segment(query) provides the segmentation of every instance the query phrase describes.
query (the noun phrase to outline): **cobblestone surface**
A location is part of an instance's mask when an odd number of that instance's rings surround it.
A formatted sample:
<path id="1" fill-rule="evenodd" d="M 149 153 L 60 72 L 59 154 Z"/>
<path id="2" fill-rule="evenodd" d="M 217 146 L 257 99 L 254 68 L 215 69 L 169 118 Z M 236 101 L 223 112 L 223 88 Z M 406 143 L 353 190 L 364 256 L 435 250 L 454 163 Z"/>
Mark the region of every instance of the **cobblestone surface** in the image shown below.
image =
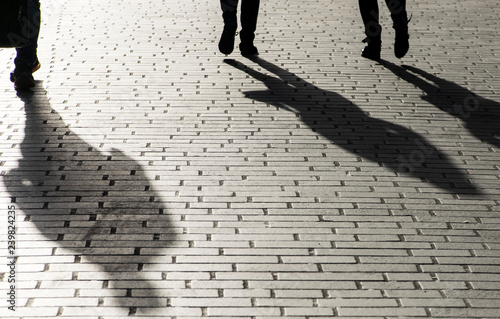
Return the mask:
<path id="1" fill-rule="evenodd" d="M 383 62 L 377 63 L 360 57 L 363 33 L 356 0 L 262 2 L 256 44 L 261 53 L 259 60 L 244 59 L 236 52 L 226 57 L 216 51 L 222 26 L 218 1 L 55 0 L 43 3 L 43 21 L 39 52 L 42 69 L 35 74 L 37 84 L 32 93 L 16 94 L 7 77 L 13 66 L 14 50 L 0 50 L 2 65 L 0 88 L 0 205 L 2 232 L 0 256 L 7 256 L 8 211 L 16 211 L 16 312 L 9 310 L 9 258 L 2 258 L 0 317 L 5 318 L 260 318 L 454 318 L 500 318 L 500 167 L 499 98 L 500 76 L 498 42 L 500 4 L 496 1 L 409 1 L 411 49 L 401 61 L 392 56 L 393 31 L 385 4 L 380 3 L 383 26 Z"/>

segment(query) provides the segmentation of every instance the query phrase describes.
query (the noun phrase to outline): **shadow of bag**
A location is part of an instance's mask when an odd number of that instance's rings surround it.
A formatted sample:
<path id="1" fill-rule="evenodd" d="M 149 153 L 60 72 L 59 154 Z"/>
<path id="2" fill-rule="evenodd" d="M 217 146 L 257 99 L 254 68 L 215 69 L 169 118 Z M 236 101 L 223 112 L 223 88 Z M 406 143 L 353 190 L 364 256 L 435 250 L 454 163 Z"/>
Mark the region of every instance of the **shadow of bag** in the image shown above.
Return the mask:
<path id="1" fill-rule="evenodd" d="M 29 44 L 29 30 L 28 7 L 28 0 L 2 0 L 0 3 L 0 47 L 7 48 L 17 48 L 25 46 Z"/>

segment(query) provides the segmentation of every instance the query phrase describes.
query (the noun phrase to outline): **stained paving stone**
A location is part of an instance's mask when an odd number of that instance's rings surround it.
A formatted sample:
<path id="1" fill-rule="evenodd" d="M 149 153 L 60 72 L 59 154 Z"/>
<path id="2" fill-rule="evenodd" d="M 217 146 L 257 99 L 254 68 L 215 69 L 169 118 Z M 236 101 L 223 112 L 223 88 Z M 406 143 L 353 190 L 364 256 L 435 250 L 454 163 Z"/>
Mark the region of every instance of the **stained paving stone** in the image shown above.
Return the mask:
<path id="1" fill-rule="evenodd" d="M 43 2 L 39 54 L 42 67 L 35 75 L 36 87 L 29 92 L 16 92 L 9 80 L 16 51 L 0 48 L 0 60 L 5 66 L 0 73 L 0 167 L 1 257 L 0 274 L 0 318 L 238 318 L 243 319 L 310 318 L 500 318 L 500 161 L 498 40 L 500 4 L 494 1 L 408 2 L 411 50 L 401 61 L 392 55 L 394 32 L 386 5 L 380 0 L 383 46 L 381 62 L 360 58 L 364 35 L 356 1 L 308 1 L 262 2 L 255 43 L 261 53 L 258 59 L 246 59 L 237 50 L 228 57 L 219 53 L 217 46 L 223 23 L 218 1 L 175 2 L 171 0 L 132 1 L 60 0 Z M 8 308 L 11 290 L 7 231 L 15 224 L 15 312 Z M 15 222 L 7 216 L 15 210 Z"/>

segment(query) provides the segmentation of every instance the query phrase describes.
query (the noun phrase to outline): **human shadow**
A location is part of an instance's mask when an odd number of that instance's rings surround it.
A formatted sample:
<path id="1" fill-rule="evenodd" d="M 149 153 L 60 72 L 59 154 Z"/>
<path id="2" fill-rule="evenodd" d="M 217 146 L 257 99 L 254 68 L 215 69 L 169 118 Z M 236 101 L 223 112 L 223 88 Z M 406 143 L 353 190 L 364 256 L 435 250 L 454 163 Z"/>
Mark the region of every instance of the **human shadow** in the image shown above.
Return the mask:
<path id="1" fill-rule="evenodd" d="M 398 66 L 388 61 L 382 60 L 381 64 L 402 79 L 420 88 L 425 94 L 421 98 L 443 111 L 461 120 L 472 135 L 481 141 L 500 148 L 500 103 L 496 101 L 477 95 L 470 90 L 451 81 L 443 79 L 418 68 L 411 66 Z"/>
<path id="2" fill-rule="evenodd" d="M 53 247 L 54 262 L 47 271 L 58 271 L 59 258 L 71 257 L 64 269 L 73 273 L 72 282 L 65 282 L 66 287 L 80 287 L 78 281 L 102 282 L 102 295 L 104 300 L 102 306 L 118 306 L 131 313 L 148 311 L 152 308 L 167 307 L 167 299 L 155 296 L 155 281 L 163 280 L 144 270 L 144 266 L 154 262 L 161 262 L 172 238 L 170 233 L 171 223 L 166 210 L 139 163 L 119 150 L 113 149 L 107 154 L 98 150 L 81 138 L 65 124 L 60 114 L 52 108 L 46 91 L 37 87 L 34 92 L 19 92 L 18 95 L 24 103 L 25 117 L 25 138 L 19 146 L 22 156 L 18 161 L 18 167 L 9 171 L 3 178 L 12 202 L 50 243 L 49 247 Z"/>
<path id="3" fill-rule="evenodd" d="M 260 58 L 255 58 L 251 60 L 275 76 L 265 74 L 251 68 L 240 62 L 230 59 L 225 59 L 226 63 L 246 73 L 267 86 L 268 90 L 243 92 L 246 97 L 296 113 L 304 123 L 314 131 L 328 139 L 337 146 L 365 159 L 380 164 L 398 174 L 404 174 L 419 178 L 425 182 L 429 182 L 446 191 L 453 193 L 470 194 L 477 195 L 481 192 L 467 179 L 467 175 L 452 162 L 450 158 L 428 142 L 423 136 L 403 126 L 370 116 L 358 106 L 341 95 L 330 91 L 324 90 L 273 64 Z"/>

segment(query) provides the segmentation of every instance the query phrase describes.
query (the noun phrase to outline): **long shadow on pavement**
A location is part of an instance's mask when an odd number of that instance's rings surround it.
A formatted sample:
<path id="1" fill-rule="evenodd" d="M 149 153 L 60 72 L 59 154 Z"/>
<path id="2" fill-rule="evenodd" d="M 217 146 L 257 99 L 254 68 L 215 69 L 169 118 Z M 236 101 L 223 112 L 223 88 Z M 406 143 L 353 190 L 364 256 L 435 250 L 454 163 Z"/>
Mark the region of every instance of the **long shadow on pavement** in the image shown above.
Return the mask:
<path id="1" fill-rule="evenodd" d="M 382 65 L 404 80 L 420 88 L 426 94 L 421 98 L 440 109 L 461 120 L 466 128 L 478 139 L 500 148 L 500 103 L 477 95 L 468 89 L 448 80 L 443 79 L 413 66 L 399 66 L 387 61 L 381 61 Z"/>
<path id="2" fill-rule="evenodd" d="M 169 217 L 139 163 L 122 152 L 115 149 L 105 154 L 96 149 L 74 133 L 52 107 L 45 91 L 37 87 L 34 92 L 18 93 L 24 103 L 26 116 L 25 136 L 20 148 L 22 154 L 17 167 L 6 174 L 3 179 L 13 202 L 26 216 L 26 220 L 36 226 L 40 233 L 53 243 L 55 256 L 73 256 L 74 260 L 67 265 L 65 269 L 74 273 L 73 283 L 66 283 L 67 288 L 78 287 L 78 281 L 102 282 L 101 290 L 105 306 L 116 306 L 123 307 L 124 312 L 135 313 L 138 307 L 144 309 L 167 306 L 165 298 L 156 297 L 153 280 L 162 281 L 161 272 L 149 273 L 143 270 L 143 266 L 152 263 L 169 262 L 164 253 L 172 237 L 165 237 L 170 226 Z M 51 256 L 47 256 L 49 265 Z"/>
<path id="3" fill-rule="evenodd" d="M 251 60 L 277 77 L 271 76 L 255 70 L 240 62 L 230 59 L 225 59 L 226 63 L 248 74 L 266 85 L 268 90 L 244 92 L 246 97 L 269 104 L 296 113 L 304 123 L 308 125 L 312 130 L 327 138 L 337 146 L 373 162 L 382 164 L 397 174 L 407 174 L 421 179 L 447 191 L 454 193 L 477 195 L 481 192 L 467 179 L 467 175 L 460 169 L 454 165 L 447 155 L 441 152 L 433 146 L 421 135 L 403 126 L 370 116 L 359 107 L 341 95 L 334 92 L 324 90 L 277 66 L 260 58 L 256 58 Z"/>

